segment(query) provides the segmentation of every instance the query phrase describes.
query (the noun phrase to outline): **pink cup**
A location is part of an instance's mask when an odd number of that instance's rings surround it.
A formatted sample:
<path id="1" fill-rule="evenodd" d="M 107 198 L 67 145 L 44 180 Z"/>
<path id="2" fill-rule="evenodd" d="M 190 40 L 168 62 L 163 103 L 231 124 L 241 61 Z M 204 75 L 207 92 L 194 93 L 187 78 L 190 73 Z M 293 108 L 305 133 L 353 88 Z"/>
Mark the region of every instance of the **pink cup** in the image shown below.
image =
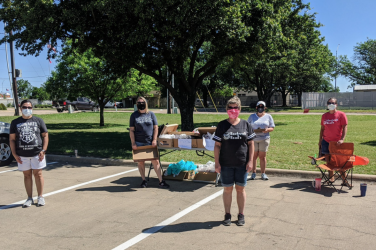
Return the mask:
<path id="1" fill-rule="evenodd" d="M 322 179 L 320 178 L 315 178 L 315 190 L 317 191 L 321 191 L 321 183 Z"/>

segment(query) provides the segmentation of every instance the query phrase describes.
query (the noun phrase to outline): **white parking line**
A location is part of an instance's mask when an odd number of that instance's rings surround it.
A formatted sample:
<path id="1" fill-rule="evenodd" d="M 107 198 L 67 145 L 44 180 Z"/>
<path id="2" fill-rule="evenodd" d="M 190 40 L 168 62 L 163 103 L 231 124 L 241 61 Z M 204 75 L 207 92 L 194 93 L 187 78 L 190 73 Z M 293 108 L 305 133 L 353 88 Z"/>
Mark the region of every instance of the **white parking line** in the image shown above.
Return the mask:
<path id="1" fill-rule="evenodd" d="M 65 188 L 55 191 L 45 194 L 42 195 L 45 197 L 50 196 L 59 193 L 64 192 L 70 190 L 86 185 L 100 181 L 110 178 L 125 174 L 131 172 L 138 170 L 138 168 L 134 168 L 134 169 L 126 171 L 112 175 L 100 178 L 90 181 L 79 184 L 69 187 Z M 0 210 L 2 210 L 17 206 L 22 205 L 26 200 L 26 199 L 4 206 L 0 207 Z M 35 199 L 38 197 L 36 196 L 32 198 Z"/>
<path id="2" fill-rule="evenodd" d="M 0 174 L 3 173 L 15 171 L 19 170 L 18 169 L 17 167 L 16 169 L 8 170 L 0 172 Z M 46 164 L 49 165 L 54 164 L 59 162 L 51 162 Z"/>
<path id="3" fill-rule="evenodd" d="M 151 235 L 160 230 L 166 226 L 174 222 L 189 213 L 201 206 L 223 194 L 223 190 L 221 190 L 204 199 L 191 206 L 176 214 L 155 226 L 147 230 L 131 239 L 116 247 L 112 249 L 115 250 L 121 250 L 126 249 L 141 241 Z"/>
<path id="4" fill-rule="evenodd" d="M 17 167 L 16 169 L 8 170 L 0 172 L 0 174 L 3 173 L 14 171 L 17 171 L 18 169 Z"/>

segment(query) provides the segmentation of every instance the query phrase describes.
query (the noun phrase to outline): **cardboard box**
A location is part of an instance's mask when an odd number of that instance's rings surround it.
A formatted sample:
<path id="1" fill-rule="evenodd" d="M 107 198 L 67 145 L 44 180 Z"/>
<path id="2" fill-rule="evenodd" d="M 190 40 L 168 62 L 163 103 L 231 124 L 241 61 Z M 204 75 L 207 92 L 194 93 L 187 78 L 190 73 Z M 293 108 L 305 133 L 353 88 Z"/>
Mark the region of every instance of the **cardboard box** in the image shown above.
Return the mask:
<path id="1" fill-rule="evenodd" d="M 177 135 L 185 134 L 191 136 L 199 136 L 200 134 L 192 132 L 186 131 L 176 131 L 174 132 L 168 132 L 168 134 L 172 134 Z"/>
<path id="2" fill-rule="evenodd" d="M 183 181 L 185 179 L 188 172 L 186 171 L 180 171 L 182 172 L 178 173 L 180 174 L 174 177 L 173 175 L 169 175 L 165 176 L 166 169 L 163 173 L 163 176 L 162 176 L 164 180 L 172 180 Z"/>
<path id="3" fill-rule="evenodd" d="M 204 141 L 203 143 L 204 140 L 205 139 L 195 139 L 196 141 L 197 148 L 201 148 L 205 149 L 204 143 L 203 145 Z"/>
<path id="4" fill-rule="evenodd" d="M 155 146 L 141 146 L 136 148 L 138 149 L 136 150 L 132 150 L 133 158 L 134 162 L 137 162 L 141 160 L 143 161 L 146 160 L 154 160 L 159 158 L 158 148 Z"/>
<path id="5" fill-rule="evenodd" d="M 199 127 L 198 130 L 201 136 L 209 132 L 211 134 L 212 134 L 216 131 L 216 127 Z"/>
<path id="6" fill-rule="evenodd" d="M 255 134 L 256 133 L 260 133 L 265 131 L 267 129 L 262 129 L 258 128 L 260 129 L 254 129 Z"/>
<path id="7" fill-rule="evenodd" d="M 200 181 L 215 182 L 217 177 L 217 173 L 215 172 L 198 172 L 195 176 L 194 181 Z"/>
<path id="8" fill-rule="evenodd" d="M 193 170 L 189 171 L 187 171 L 185 177 L 185 179 L 189 180 L 193 180 L 195 177 L 195 171 Z"/>
<path id="9" fill-rule="evenodd" d="M 197 148 L 197 143 L 196 139 L 182 139 L 185 140 L 190 140 L 191 142 L 191 148 Z M 179 147 L 179 139 L 173 139 L 174 147 L 177 148 Z"/>
<path id="10" fill-rule="evenodd" d="M 163 148 L 173 148 L 174 146 L 174 139 L 159 138 L 157 139 L 158 147 Z M 172 124 L 170 125 L 165 125 L 160 135 L 167 134 L 170 132 L 174 132 L 177 130 L 178 126 L 178 124 Z"/>
<path id="11" fill-rule="evenodd" d="M 173 148 L 174 146 L 174 139 L 168 139 L 162 138 L 158 138 L 157 141 L 158 147 L 163 148 Z"/>

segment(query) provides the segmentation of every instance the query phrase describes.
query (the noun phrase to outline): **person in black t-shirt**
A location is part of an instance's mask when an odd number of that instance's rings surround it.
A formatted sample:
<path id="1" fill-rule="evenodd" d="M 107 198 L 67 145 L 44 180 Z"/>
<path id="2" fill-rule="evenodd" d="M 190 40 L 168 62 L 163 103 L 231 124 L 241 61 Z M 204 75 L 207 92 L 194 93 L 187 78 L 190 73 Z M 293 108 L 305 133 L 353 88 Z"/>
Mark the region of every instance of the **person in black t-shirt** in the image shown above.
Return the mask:
<path id="1" fill-rule="evenodd" d="M 158 125 L 157 119 L 154 113 L 148 110 L 147 100 L 143 97 L 137 97 L 137 106 L 138 110 L 133 113 L 130 118 L 130 137 L 132 145 L 132 150 L 137 150 L 137 147 L 144 146 L 152 145 L 157 147 Z M 162 178 L 159 160 L 153 160 L 152 163 L 159 180 L 159 187 L 164 188 L 168 188 L 170 187 Z M 145 178 L 145 161 L 138 161 L 138 167 L 142 180 L 141 187 L 146 188 L 148 183 Z"/>
<path id="2" fill-rule="evenodd" d="M 222 222 L 227 226 L 231 225 L 231 215 L 230 211 L 232 199 L 232 194 L 234 183 L 237 194 L 237 200 L 239 211 L 237 225 L 239 226 L 243 226 L 245 222 L 244 217 L 244 212 L 246 196 L 245 187 L 247 183 L 248 174 L 252 169 L 254 149 L 254 145 L 253 138 L 256 136 L 250 124 L 246 121 L 238 118 L 241 108 L 241 100 L 237 97 L 232 97 L 227 103 L 226 109 L 229 116 L 229 118 L 220 122 L 217 127 L 215 134 L 213 138 L 216 141 L 214 150 L 215 160 L 215 168 L 216 172 L 221 174 L 221 178 L 222 186 L 224 186 L 223 198 L 225 211 L 225 220 Z"/>
<path id="3" fill-rule="evenodd" d="M 38 194 L 38 201 L 37 206 L 45 206 L 45 201 L 43 195 L 44 179 L 42 174 L 42 170 L 46 165 L 45 155 L 49 141 L 47 128 L 44 122 L 41 118 L 32 116 L 33 104 L 28 100 L 23 100 L 20 105 L 20 108 L 22 112 L 22 116 L 12 121 L 10 128 L 10 145 L 12 153 L 18 164 L 18 170 L 23 171 L 25 186 L 28 198 L 23 205 L 23 207 L 30 207 L 34 202 L 32 196 L 32 185 L 33 187 L 32 175 L 34 175 Z"/>

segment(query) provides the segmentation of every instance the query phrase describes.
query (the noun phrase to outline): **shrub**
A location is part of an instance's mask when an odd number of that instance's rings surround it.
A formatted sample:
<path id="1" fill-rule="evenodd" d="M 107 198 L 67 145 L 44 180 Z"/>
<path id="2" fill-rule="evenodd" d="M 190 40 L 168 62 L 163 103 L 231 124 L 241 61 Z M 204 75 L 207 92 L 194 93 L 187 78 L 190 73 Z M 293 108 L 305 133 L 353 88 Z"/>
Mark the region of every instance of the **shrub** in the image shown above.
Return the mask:
<path id="1" fill-rule="evenodd" d="M 7 107 L 2 103 L 0 103 L 0 110 L 7 110 Z"/>

